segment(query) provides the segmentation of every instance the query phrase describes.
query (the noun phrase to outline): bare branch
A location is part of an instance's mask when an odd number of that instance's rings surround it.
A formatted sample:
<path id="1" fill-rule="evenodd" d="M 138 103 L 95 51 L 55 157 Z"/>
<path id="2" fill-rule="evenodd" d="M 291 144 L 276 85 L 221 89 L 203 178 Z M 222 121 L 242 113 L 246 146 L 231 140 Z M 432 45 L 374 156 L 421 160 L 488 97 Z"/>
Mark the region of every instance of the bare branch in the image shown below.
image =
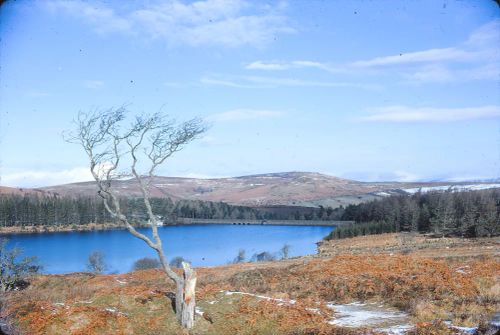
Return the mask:
<path id="1" fill-rule="evenodd" d="M 183 279 L 171 269 L 164 254 L 161 240 L 158 233 L 157 220 L 150 202 L 150 188 L 156 169 L 170 157 L 207 130 L 206 126 L 202 120 L 197 118 L 179 124 L 159 113 L 136 116 L 128 127 L 123 127 L 127 112 L 124 106 L 105 110 L 96 110 L 86 113 L 80 112 L 75 122 L 75 131 L 64 136 L 66 141 L 79 144 L 83 148 L 89 159 L 91 173 L 98 187 L 98 194 L 103 200 L 106 209 L 112 217 L 124 224 L 130 233 L 146 243 L 157 252 L 164 270 L 178 285 L 182 285 Z M 120 207 L 120 201 L 114 190 L 112 181 L 126 176 L 131 176 L 136 179 L 140 187 L 149 220 L 151 224 L 152 239 L 137 231 L 130 222 Z M 144 174 L 139 171 L 139 163 L 142 167 L 147 163 Z"/>

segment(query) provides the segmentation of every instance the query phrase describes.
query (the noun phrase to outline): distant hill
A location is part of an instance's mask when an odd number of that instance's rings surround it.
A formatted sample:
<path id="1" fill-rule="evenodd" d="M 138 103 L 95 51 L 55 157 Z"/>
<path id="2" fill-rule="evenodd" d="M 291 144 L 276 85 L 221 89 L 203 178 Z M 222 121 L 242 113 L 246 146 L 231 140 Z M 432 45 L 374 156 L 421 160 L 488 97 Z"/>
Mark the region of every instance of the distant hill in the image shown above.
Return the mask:
<path id="1" fill-rule="evenodd" d="M 388 182 L 363 182 L 335 177 L 319 173 L 305 172 L 282 172 L 226 178 L 203 179 L 171 177 L 153 177 L 151 195 L 155 197 L 169 197 L 174 200 L 185 199 L 191 200 L 220 201 L 234 204 L 257 207 L 280 206 L 295 206 L 316 207 L 320 205 L 335 207 L 354 203 L 358 203 L 395 194 L 407 194 L 412 193 L 421 188 L 425 191 L 436 189 L 445 190 L 454 185 L 460 185 L 460 190 L 467 189 L 467 183 L 436 182 L 418 183 Z M 45 194 L 68 196 L 96 194 L 96 186 L 94 182 L 82 182 L 41 188 L 29 191 Z M 114 181 L 114 187 L 120 195 L 138 197 L 142 196 L 136 180 L 131 180 Z M 475 183 L 474 187 L 491 187 L 483 183 Z"/>
<path id="2" fill-rule="evenodd" d="M 8 187 L 4 186 L 0 186 L 0 194 L 13 194 L 22 195 L 29 194 L 31 195 L 36 194 L 34 195 L 48 196 L 53 195 L 50 191 L 42 190 L 44 189 L 23 188 Z"/>

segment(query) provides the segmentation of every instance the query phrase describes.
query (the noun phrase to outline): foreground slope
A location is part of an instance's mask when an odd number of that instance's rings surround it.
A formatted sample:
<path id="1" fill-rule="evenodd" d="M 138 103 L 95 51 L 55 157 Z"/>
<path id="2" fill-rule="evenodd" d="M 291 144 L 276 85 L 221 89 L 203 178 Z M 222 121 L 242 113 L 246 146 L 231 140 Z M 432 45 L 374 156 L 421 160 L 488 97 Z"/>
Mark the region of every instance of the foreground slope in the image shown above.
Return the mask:
<path id="1" fill-rule="evenodd" d="M 307 257 L 268 263 L 248 263 L 210 268 L 198 268 L 199 282 L 197 294 L 198 310 L 195 327 L 190 334 L 376 334 L 393 331 L 411 334 L 462 334 L 461 327 L 485 327 L 500 307 L 500 265 L 498 252 L 499 238 L 487 240 L 494 249 L 482 249 L 485 240 L 467 240 L 467 248 L 479 250 L 476 257 L 465 257 L 459 252 L 455 258 L 452 251 L 464 247 L 461 238 L 447 241 L 448 258 L 442 258 L 440 245 L 425 238 L 416 244 L 410 254 L 404 255 L 398 252 L 398 234 L 373 236 L 373 243 L 392 248 L 392 253 L 380 253 L 361 238 L 350 239 L 351 245 L 364 246 L 362 254 L 339 253 L 334 257 Z M 159 270 L 147 270 L 119 275 L 94 275 L 83 273 L 37 277 L 27 289 L 9 294 L 2 314 L 22 334 L 187 334 L 178 327 L 170 298 L 174 287 Z M 364 304 L 342 305 L 357 301 L 381 308 L 386 305 L 395 314 L 408 316 L 409 322 L 402 327 L 384 328 L 360 328 L 359 324 L 350 324 L 342 314 L 346 307 L 359 306 Z"/>

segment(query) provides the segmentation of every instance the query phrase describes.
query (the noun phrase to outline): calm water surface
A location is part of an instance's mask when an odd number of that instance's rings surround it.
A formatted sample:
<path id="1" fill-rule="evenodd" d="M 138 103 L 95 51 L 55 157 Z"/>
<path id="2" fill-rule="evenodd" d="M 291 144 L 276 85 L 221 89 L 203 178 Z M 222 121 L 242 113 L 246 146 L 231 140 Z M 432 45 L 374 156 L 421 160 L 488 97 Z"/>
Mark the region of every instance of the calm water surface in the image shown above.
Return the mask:
<path id="1" fill-rule="evenodd" d="M 255 253 L 266 251 L 276 254 L 285 243 L 291 246 L 290 256 L 298 256 L 316 253 L 316 247 L 315 243 L 319 241 L 331 231 L 333 227 L 315 226 L 270 226 L 248 225 L 191 225 L 189 226 L 179 226 L 159 227 L 159 232 L 163 242 L 164 249 L 169 259 L 176 256 L 181 256 L 191 261 L 194 266 L 209 266 L 225 264 L 235 258 L 239 249 L 245 249 L 248 259 Z M 155 257 L 155 255 L 144 242 L 134 237 L 125 230 L 112 230 L 106 231 L 59 233 L 29 234 L 16 234 L 8 236 L 10 247 L 16 245 L 24 250 L 24 255 L 37 256 L 44 268 L 44 272 L 52 274 L 81 271 L 86 271 L 86 263 L 89 253 L 96 250 L 104 253 L 110 272 L 129 272 L 136 260 L 143 257 Z M 149 236 L 149 228 L 139 230 Z"/>

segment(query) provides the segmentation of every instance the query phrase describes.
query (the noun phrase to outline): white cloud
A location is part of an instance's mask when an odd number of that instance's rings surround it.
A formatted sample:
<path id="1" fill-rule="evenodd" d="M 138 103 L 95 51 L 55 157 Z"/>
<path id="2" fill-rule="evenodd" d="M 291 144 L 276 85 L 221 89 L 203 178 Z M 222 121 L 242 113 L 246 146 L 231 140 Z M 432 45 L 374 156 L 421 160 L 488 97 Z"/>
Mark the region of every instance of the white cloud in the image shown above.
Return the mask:
<path id="1" fill-rule="evenodd" d="M 412 73 L 403 74 L 408 83 L 414 84 L 429 83 L 431 82 L 440 83 L 460 82 L 478 80 L 496 80 L 500 75 L 500 65 L 492 63 L 491 64 L 481 65 L 463 69 L 456 69 L 443 65 L 439 64 L 423 66 Z"/>
<path id="2" fill-rule="evenodd" d="M 377 69 L 386 73 L 393 71 L 407 79 L 409 83 L 424 83 L 433 82 L 444 83 L 479 80 L 497 80 L 500 73 L 500 55 L 498 47 L 500 40 L 500 20 L 497 19 L 480 27 L 471 33 L 466 41 L 454 47 L 432 49 L 405 53 L 352 62 L 349 66 L 355 69 Z"/>
<path id="3" fill-rule="evenodd" d="M 413 173 L 406 171 L 398 170 L 393 172 L 395 181 L 404 182 L 413 182 L 421 180 L 421 178 L 420 176 Z"/>
<path id="4" fill-rule="evenodd" d="M 208 135 L 203 137 L 199 140 L 199 142 L 200 144 L 205 147 L 222 146 L 226 145 L 231 144 L 231 142 L 225 141 L 213 136 Z M 208 119 L 210 120 L 210 116 Z"/>
<path id="5" fill-rule="evenodd" d="M 500 19 L 496 19 L 484 25 L 477 29 L 471 34 L 470 34 L 469 38 L 466 43 L 467 46 L 480 46 L 485 45 L 490 47 L 493 46 L 493 47 L 497 46 L 500 41 Z"/>
<path id="6" fill-rule="evenodd" d="M 124 13 L 119 13 L 101 3 L 73 2 L 54 0 L 49 3 L 49 8 L 54 11 L 60 11 L 81 18 L 93 26 L 96 31 L 103 33 L 116 32 L 145 35 L 157 39 L 161 39 L 170 44 L 184 44 L 192 46 L 207 45 L 219 45 L 233 47 L 248 45 L 257 47 L 261 47 L 272 41 L 275 36 L 284 33 L 291 33 L 295 31 L 289 24 L 282 12 L 284 7 L 279 5 L 262 7 L 242 0 L 203 0 L 186 3 L 176 0 L 172 0 L 159 4 L 148 4 L 141 8 Z"/>
<path id="7" fill-rule="evenodd" d="M 387 66 L 414 63 L 424 63 L 446 61 L 467 61 L 476 60 L 482 53 L 465 51 L 455 48 L 443 48 L 441 49 L 433 49 L 421 51 L 405 53 L 402 53 L 398 55 L 385 56 L 363 61 L 357 61 L 350 64 L 351 66 L 358 67 L 368 67 Z"/>
<path id="8" fill-rule="evenodd" d="M 39 187 L 69 183 L 87 181 L 92 180 L 92 176 L 88 167 L 77 167 L 77 168 L 55 171 L 31 170 L 2 174 L 0 182 L 1 185 L 15 187 Z"/>
<path id="9" fill-rule="evenodd" d="M 326 71 L 332 73 L 336 73 L 345 72 L 345 69 L 332 66 L 332 65 L 316 61 L 300 60 L 284 62 L 273 62 L 259 61 L 255 61 L 246 65 L 244 69 L 251 70 L 278 71 L 294 69 L 307 68 L 314 68 Z"/>
<path id="10" fill-rule="evenodd" d="M 495 20 L 480 27 L 471 33 L 466 41 L 456 46 L 413 51 L 406 51 L 393 55 L 383 56 L 365 60 L 361 60 L 338 64 L 304 60 L 288 61 L 266 61 L 260 60 L 249 63 L 244 67 L 248 70 L 273 71 L 281 71 L 306 68 L 317 69 L 331 73 L 341 73 L 349 75 L 371 75 L 392 74 L 405 78 L 407 83 L 422 83 L 433 82 L 442 83 L 478 80 L 497 80 L 500 73 L 500 53 L 498 47 L 500 40 L 500 20 Z"/>
<path id="11" fill-rule="evenodd" d="M 242 109 L 237 109 L 229 111 L 215 114 L 208 117 L 207 119 L 211 121 L 222 122 L 240 121 L 255 120 L 267 119 L 272 118 L 277 118 L 286 114 L 282 111 L 266 110 Z"/>
<path id="12" fill-rule="evenodd" d="M 123 32 L 129 33 L 132 32 L 132 23 L 127 19 L 120 16 L 112 9 L 105 6 L 101 3 L 96 3 L 92 4 L 87 2 L 77 1 L 53 0 L 51 1 L 43 2 L 52 12 L 63 12 L 82 19 L 92 25 L 95 30 L 100 33 Z"/>
<path id="13" fill-rule="evenodd" d="M 488 106 L 464 108 L 443 108 L 421 107 L 395 106 L 386 106 L 388 107 L 374 108 L 370 110 L 370 115 L 358 118 L 357 121 L 368 122 L 381 122 L 404 123 L 429 122 L 449 122 L 473 120 L 500 118 L 500 106 Z"/>
<path id="14" fill-rule="evenodd" d="M 230 76 L 226 77 L 222 76 L 205 76 L 200 79 L 200 84 L 223 86 L 239 88 L 266 88 L 289 87 L 349 87 L 374 90 L 381 88 L 377 85 L 365 84 L 353 82 L 314 81 L 295 78 L 283 77 L 255 76 Z"/>
<path id="15" fill-rule="evenodd" d="M 83 83 L 84 87 L 91 89 L 99 89 L 103 87 L 104 86 L 104 82 L 99 80 L 85 80 Z"/>
<path id="16" fill-rule="evenodd" d="M 371 88 L 375 87 L 371 85 L 366 85 L 357 83 L 343 82 L 314 81 L 292 78 L 274 77 L 250 76 L 242 77 L 246 81 L 253 83 L 265 85 L 272 87 L 287 86 L 304 87 L 348 87 Z"/>
<path id="17" fill-rule="evenodd" d="M 246 65 L 245 68 L 251 70 L 273 70 L 271 71 L 278 70 L 286 70 L 291 68 L 290 63 L 278 62 L 270 62 L 256 61 Z"/>
<path id="18" fill-rule="evenodd" d="M 260 88 L 260 86 L 256 85 L 252 85 L 239 83 L 230 79 L 224 79 L 214 78 L 209 76 L 205 76 L 201 78 L 200 79 L 200 83 L 205 85 L 222 86 L 240 88 Z"/>

